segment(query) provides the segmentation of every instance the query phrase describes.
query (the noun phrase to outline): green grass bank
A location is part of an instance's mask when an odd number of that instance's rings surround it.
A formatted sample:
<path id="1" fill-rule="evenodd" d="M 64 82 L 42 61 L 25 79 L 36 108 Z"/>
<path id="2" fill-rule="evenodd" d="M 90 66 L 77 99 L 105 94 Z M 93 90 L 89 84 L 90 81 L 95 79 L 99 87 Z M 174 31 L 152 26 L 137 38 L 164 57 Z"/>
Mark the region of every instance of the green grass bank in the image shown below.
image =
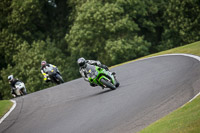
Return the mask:
<path id="1" fill-rule="evenodd" d="M 12 106 L 14 104 L 9 100 L 0 100 L 0 118 L 2 118 L 4 114 L 6 114 Z"/>
<path id="2" fill-rule="evenodd" d="M 188 103 L 184 106 L 183 107 L 176 110 L 159 120 L 153 123 L 144 129 L 139 132 L 140 133 L 200 133 L 200 96 L 199 96 L 192 101 L 193 102 Z M 175 53 L 184 53 L 196 55 L 200 56 L 200 41 L 194 43 L 180 47 L 165 51 L 148 56 L 147 57 L 155 56 L 159 55 Z"/>
<path id="3" fill-rule="evenodd" d="M 200 96 L 199 96 L 192 101 L 193 102 L 188 103 L 184 106 L 183 107 L 178 109 L 171 113 L 159 120 L 149 126 L 138 133 L 199 133 L 200 131 Z"/>

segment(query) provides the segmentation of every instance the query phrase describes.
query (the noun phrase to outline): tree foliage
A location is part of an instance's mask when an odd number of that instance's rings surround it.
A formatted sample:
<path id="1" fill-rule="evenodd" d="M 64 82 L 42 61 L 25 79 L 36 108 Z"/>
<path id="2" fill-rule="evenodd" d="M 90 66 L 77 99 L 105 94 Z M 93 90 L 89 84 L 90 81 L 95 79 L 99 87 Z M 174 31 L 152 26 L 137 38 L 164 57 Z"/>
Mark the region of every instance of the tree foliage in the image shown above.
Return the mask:
<path id="1" fill-rule="evenodd" d="M 197 41 L 200 39 L 200 24 L 199 26 L 200 18 L 200 13 L 199 15 L 200 9 L 200 1 L 198 0 L 181 0 L 183 1 L 175 0 L 170 0 L 167 4 L 166 10 L 163 15 L 166 23 L 165 26 L 164 31 L 162 34 L 162 40 L 161 47 L 166 46 L 167 46 L 167 49 L 170 48 L 183 45 L 189 43 Z"/>
<path id="2" fill-rule="evenodd" d="M 65 81 L 71 80 L 80 76 L 76 62 L 79 57 L 83 57 L 87 59 L 91 59 L 98 60 L 109 66 L 136 58 L 159 51 L 168 49 L 196 41 L 200 40 L 200 27 L 199 23 L 200 19 L 200 0 L 194 0 L 142 0 L 66 0 L 1 0 L 0 3 L 0 76 L 0 94 L 5 99 L 10 98 L 10 88 L 7 79 L 8 75 L 12 74 L 16 77 L 25 82 L 29 93 L 34 92 L 52 86 L 52 84 L 44 84 L 42 76 L 40 72 L 40 62 L 43 60 L 58 66 Z"/>
<path id="3" fill-rule="evenodd" d="M 77 12 L 77 16 L 74 22 L 74 24 L 69 32 L 66 36 L 66 40 L 69 45 L 69 49 L 72 51 L 72 56 L 74 56 L 73 54 L 83 56 L 87 58 L 91 57 L 94 59 L 102 60 L 103 63 L 107 63 L 110 62 L 110 58 L 117 58 L 112 56 L 120 53 L 113 53 L 110 50 L 111 46 L 118 45 L 114 48 L 121 48 L 125 49 L 121 51 L 120 54 L 124 54 L 128 52 L 126 50 L 130 49 L 133 51 L 137 51 L 137 47 L 134 47 L 135 44 L 132 42 L 137 42 L 136 39 L 140 38 L 140 41 L 145 43 L 140 43 L 141 47 L 147 47 L 145 52 L 140 52 L 148 55 L 148 47 L 151 46 L 146 44 L 142 37 L 137 37 L 137 32 L 140 30 L 137 23 L 132 19 L 133 16 L 130 17 L 121 5 L 116 3 L 104 3 L 101 1 L 90 1 L 82 4 L 82 5 Z M 112 64 L 119 62 L 126 58 L 122 58 L 122 60 L 114 61 L 110 63 Z M 129 57 L 135 57 L 139 56 L 137 52 L 135 56 L 129 56 L 128 60 L 132 58 Z M 112 53 L 106 56 L 105 52 Z M 115 51 L 117 52 L 117 50 L 113 50 Z M 114 44 L 109 44 L 112 43 Z"/>

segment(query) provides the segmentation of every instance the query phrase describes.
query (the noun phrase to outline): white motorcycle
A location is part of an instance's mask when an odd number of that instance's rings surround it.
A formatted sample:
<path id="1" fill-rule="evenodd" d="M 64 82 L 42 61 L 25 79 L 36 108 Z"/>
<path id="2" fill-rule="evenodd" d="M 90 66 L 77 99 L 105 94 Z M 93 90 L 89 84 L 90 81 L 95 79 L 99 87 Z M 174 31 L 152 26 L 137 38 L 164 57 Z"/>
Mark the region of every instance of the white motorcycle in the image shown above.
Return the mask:
<path id="1" fill-rule="evenodd" d="M 25 84 L 23 82 L 19 81 L 15 83 L 15 90 L 14 90 L 15 94 L 13 95 L 14 97 L 19 97 L 20 96 L 26 95 L 28 93 L 26 92 L 26 87 L 25 87 Z M 16 94 L 16 95 L 15 95 Z M 14 95 L 15 95 L 15 96 Z"/>

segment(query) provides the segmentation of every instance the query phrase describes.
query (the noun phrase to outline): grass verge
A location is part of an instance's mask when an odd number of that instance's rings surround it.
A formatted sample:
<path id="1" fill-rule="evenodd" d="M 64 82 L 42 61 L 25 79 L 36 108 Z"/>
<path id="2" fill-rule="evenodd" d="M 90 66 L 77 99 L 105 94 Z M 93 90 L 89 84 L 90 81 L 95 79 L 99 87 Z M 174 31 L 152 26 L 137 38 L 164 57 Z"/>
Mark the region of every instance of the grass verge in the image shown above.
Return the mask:
<path id="1" fill-rule="evenodd" d="M 159 120 L 149 126 L 138 133 L 199 133 L 200 131 L 200 103 L 200 98 L 199 96 L 191 102 L 173 112 Z"/>
<path id="2" fill-rule="evenodd" d="M 200 41 L 190 44 L 179 47 L 164 51 L 153 54 L 146 56 L 133 60 L 129 61 L 116 65 L 115 65 L 109 68 L 115 68 L 113 67 L 119 66 L 123 64 L 127 64 L 127 63 L 135 61 L 146 58 L 156 56 L 167 54 L 179 53 L 190 54 L 200 56 Z"/>
<path id="3" fill-rule="evenodd" d="M 185 106 L 176 110 L 159 120 L 155 122 L 139 132 L 140 133 L 199 133 L 200 131 L 200 96 L 199 96 L 191 102 L 186 104 Z M 200 41 L 191 44 L 165 51 L 148 56 L 144 57 L 145 58 L 159 55 L 175 53 L 184 53 L 191 54 L 195 55 L 200 56 Z"/>
<path id="4" fill-rule="evenodd" d="M 200 56 L 200 41 L 197 42 L 183 46 L 168 50 L 157 53 L 147 56 L 143 57 L 144 58 L 155 56 L 166 54 L 179 53 L 191 54 Z"/>
<path id="5" fill-rule="evenodd" d="M 12 106 L 14 104 L 9 100 L 0 100 L 0 118 L 2 118 L 4 114 L 6 114 Z"/>

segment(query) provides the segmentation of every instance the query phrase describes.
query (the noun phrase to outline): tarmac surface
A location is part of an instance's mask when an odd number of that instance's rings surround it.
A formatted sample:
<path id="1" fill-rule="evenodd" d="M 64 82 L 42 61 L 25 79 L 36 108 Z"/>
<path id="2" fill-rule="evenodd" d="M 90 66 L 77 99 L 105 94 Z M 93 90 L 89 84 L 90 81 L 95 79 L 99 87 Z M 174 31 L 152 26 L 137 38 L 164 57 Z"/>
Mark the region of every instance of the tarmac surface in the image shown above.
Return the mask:
<path id="1" fill-rule="evenodd" d="M 168 56 L 158 57 L 139 61 L 132 62 L 110 69 L 115 72 L 120 83 L 120 87 L 113 91 L 106 88 L 103 90 L 99 87 L 90 87 L 88 82 L 86 82 L 81 78 L 37 92 L 18 98 L 14 99 L 17 103 L 16 107 L 12 112 L 0 125 L 0 133 L 135 133 L 174 110 L 186 103 L 200 91 L 200 62 L 197 60 L 190 57 L 175 55 Z"/>

